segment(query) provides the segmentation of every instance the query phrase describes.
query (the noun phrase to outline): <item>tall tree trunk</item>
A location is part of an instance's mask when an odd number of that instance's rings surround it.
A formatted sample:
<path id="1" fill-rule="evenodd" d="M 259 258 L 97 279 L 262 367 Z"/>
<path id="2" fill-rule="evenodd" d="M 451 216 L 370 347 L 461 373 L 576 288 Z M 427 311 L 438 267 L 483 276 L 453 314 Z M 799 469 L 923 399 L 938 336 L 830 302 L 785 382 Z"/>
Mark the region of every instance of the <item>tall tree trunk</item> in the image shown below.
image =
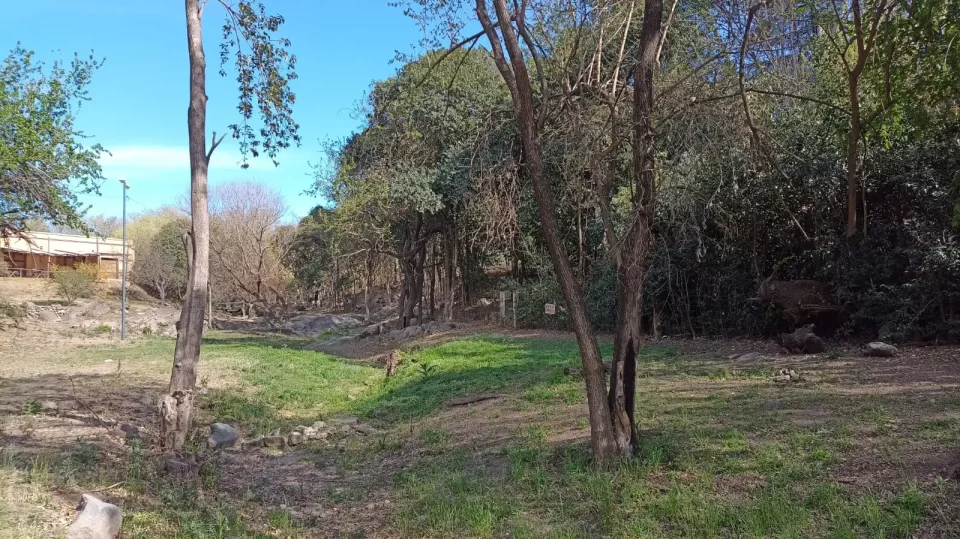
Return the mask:
<path id="1" fill-rule="evenodd" d="M 456 225 L 452 218 L 450 219 L 444 232 L 444 264 L 443 297 L 444 309 L 443 316 L 445 322 L 452 322 L 453 316 L 455 297 L 455 289 L 458 247 Z"/>
<path id="2" fill-rule="evenodd" d="M 202 40 L 202 24 L 199 0 L 185 0 L 185 5 L 190 71 L 188 122 L 189 154 L 191 171 L 191 206 L 192 228 L 187 248 L 190 261 L 187 293 L 182 310 L 168 395 L 164 396 L 160 404 L 161 419 L 160 432 L 161 445 L 166 449 L 182 450 L 187 440 L 192 423 L 194 398 L 209 280 L 209 218 L 207 185 L 208 157 L 205 141 L 205 121 L 207 97 L 205 91 L 205 59 Z"/>
<path id="3" fill-rule="evenodd" d="M 431 245 L 431 257 L 429 265 L 430 269 L 430 301 L 429 312 L 431 320 L 436 319 L 436 306 L 435 297 L 437 276 L 439 269 L 437 261 L 438 257 L 436 242 L 434 241 Z"/>
<path id="4" fill-rule="evenodd" d="M 647 259 L 652 243 L 652 221 L 655 208 L 655 153 L 652 117 L 654 102 L 654 77 L 662 27 L 662 0 L 646 0 L 638 54 L 634 70 L 633 137 L 633 206 L 635 217 L 617 252 L 617 294 L 618 312 L 608 402 L 618 454 L 625 455 L 635 453 L 638 441 L 635 414 L 636 375 L 637 371 L 636 354 L 640 344 L 643 288 Z"/>
<path id="5" fill-rule="evenodd" d="M 508 65 L 486 6 L 486 0 L 477 0 L 477 14 L 493 47 L 493 54 L 499 70 L 510 88 L 516 116 L 519 125 L 524 156 L 523 165 L 533 184 L 544 236 L 570 316 L 579 346 L 586 384 L 591 432 L 592 454 L 600 466 L 610 465 L 618 453 L 612 429 L 609 409 L 605 401 L 606 388 L 602 359 L 598 345 L 586 307 L 580 284 L 573 271 L 559 230 L 553 198 L 542 160 L 539 128 L 535 113 L 534 98 L 525 56 L 512 23 L 513 16 L 505 0 L 493 0 L 500 30 L 509 58 Z"/>
<path id="6" fill-rule="evenodd" d="M 370 322 L 371 318 L 370 291 L 372 286 L 374 267 L 374 251 L 371 249 L 367 251 L 365 261 L 365 279 L 364 294 L 365 316 L 365 321 Z"/>
<path id="7" fill-rule="evenodd" d="M 851 237 L 857 234 L 858 199 L 859 187 L 859 143 L 862 130 L 859 97 L 859 72 L 855 72 L 848 75 L 848 86 L 850 110 L 851 115 L 848 134 L 846 164 L 847 168 L 846 175 L 847 210 L 846 236 Z"/>

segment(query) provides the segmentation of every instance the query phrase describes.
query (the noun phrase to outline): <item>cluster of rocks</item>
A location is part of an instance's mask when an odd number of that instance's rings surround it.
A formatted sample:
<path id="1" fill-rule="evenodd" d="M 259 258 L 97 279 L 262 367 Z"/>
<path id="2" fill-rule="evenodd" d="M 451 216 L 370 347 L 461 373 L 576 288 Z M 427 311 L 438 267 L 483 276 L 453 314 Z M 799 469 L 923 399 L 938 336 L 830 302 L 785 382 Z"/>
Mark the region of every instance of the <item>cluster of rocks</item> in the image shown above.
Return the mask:
<path id="1" fill-rule="evenodd" d="M 790 353 L 795 354 L 817 354 L 825 352 L 825 345 L 822 339 L 813 333 L 814 325 L 808 324 L 789 334 L 780 334 L 778 341 L 780 345 Z"/>
<path id="2" fill-rule="evenodd" d="M 356 417 L 330 419 L 326 421 L 318 421 L 309 426 L 301 425 L 284 435 L 279 428 L 265 436 L 260 436 L 242 441 L 239 431 L 227 423 L 215 423 L 210 426 L 210 435 L 207 441 L 208 448 L 215 449 L 239 448 L 243 450 L 249 450 L 263 448 L 282 450 L 288 447 L 294 447 L 308 441 L 317 440 L 326 440 L 331 434 L 350 435 L 356 433 L 367 435 L 376 434 L 378 430 L 368 424 L 361 424 Z"/>
<path id="3" fill-rule="evenodd" d="M 316 335 L 325 331 L 352 328 L 359 326 L 362 322 L 354 316 L 350 315 L 324 314 L 301 314 L 290 319 L 287 323 L 288 329 L 295 333 L 303 335 Z"/>
<path id="4" fill-rule="evenodd" d="M 773 378 L 773 382 L 778 383 L 784 383 L 799 382 L 803 380 L 802 376 L 796 371 L 792 369 L 780 369 L 777 374 Z"/>
<path id="5" fill-rule="evenodd" d="M 341 336 L 326 340 L 320 343 L 324 346 L 338 346 L 358 340 L 375 337 L 395 341 L 406 340 L 450 331 L 456 328 L 456 324 L 436 321 L 426 321 L 421 325 L 415 318 L 409 327 L 387 331 L 384 323 L 373 324 L 365 327 L 357 334 L 350 336 Z"/>
<path id="6" fill-rule="evenodd" d="M 89 330 L 100 330 L 104 328 L 112 332 L 119 332 L 119 306 L 96 300 L 78 300 L 76 306 L 69 307 L 60 304 L 38 305 L 32 302 L 23 303 L 25 317 L 47 323 L 68 323 L 72 329 Z M 177 315 L 174 309 L 169 313 L 162 312 L 156 308 L 149 308 L 145 310 L 135 310 L 127 314 L 127 331 L 132 334 L 147 334 L 165 336 L 176 336 L 175 322 Z"/>

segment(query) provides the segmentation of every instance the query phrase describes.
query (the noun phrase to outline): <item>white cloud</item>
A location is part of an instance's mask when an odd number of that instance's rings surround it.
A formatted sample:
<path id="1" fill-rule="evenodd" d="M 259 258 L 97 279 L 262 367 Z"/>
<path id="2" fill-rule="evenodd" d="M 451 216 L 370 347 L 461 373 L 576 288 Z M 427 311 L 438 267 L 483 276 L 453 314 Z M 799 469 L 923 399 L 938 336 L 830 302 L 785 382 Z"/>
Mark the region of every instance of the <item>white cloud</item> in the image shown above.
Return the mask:
<path id="1" fill-rule="evenodd" d="M 117 172 L 128 170 L 141 170 L 148 169 L 160 171 L 184 170 L 189 168 L 189 155 L 187 147 L 159 146 L 122 146 L 109 148 L 111 155 L 103 155 L 99 161 L 102 166 Z M 210 167 L 220 169 L 233 169 L 240 170 L 241 155 L 237 152 L 219 147 L 212 156 Z M 273 169 L 274 165 L 265 155 L 248 161 L 250 169 L 261 170 Z"/>

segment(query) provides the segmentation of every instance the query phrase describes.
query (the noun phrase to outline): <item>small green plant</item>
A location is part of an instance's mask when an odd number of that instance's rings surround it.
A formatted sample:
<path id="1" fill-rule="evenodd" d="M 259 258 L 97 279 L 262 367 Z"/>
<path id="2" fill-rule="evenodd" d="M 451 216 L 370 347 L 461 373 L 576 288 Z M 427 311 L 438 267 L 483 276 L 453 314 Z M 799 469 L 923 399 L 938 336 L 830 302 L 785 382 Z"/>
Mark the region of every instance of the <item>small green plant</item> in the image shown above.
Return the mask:
<path id="1" fill-rule="evenodd" d="M 98 336 L 110 333 L 114 330 L 110 325 L 104 324 L 100 325 L 95 327 L 90 330 L 89 333 L 94 336 Z"/>
<path id="2" fill-rule="evenodd" d="M 79 264 L 74 267 L 55 267 L 51 275 L 59 296 L 66 300 L 68 304 L 74 303 L 76 299 L 92 297 L 96 290 L 97 274 L 92 272 L 87 266 L 92 266 L 88 264 Z"/>
<path id="3" fill-rule="evenodd" d="M 26 311 L 22 305 L 16 304 L 5 298 L 0 297 L 0 315 L 10 319 L 17 323 L 26 316 Z"/>
<path id="4" fill-rule="evenodd" d="M 31 398 L 24 403 L 23 412 L 28 415 L 38 415 L 41 411 L 41 406 L 39 402 L 35 398 Z"/>
<path id="5" fill-rule="evenodd" d="M 424 363 L 419 363 L 419 367 L 421 375 L 425 378 L 430 376 L 437 371 L 437 367 L 435 364 L 423 362 Z"/>
<path id="6" fill-rule="evenodd" d="M 142 468 L 143 464 L 142 447 L 142 442 L 140 438 L 134 438 L 131 443 L 131 451 L 127 471 L 127 481 L 131 489 L 138 490 L 142 488 Z"/>
<path id="7" fill-rule="evenodd" d="M 294 528 L 293 520 L 289 512 L 285 510 L 272 510 L 268 516 L 268 522 L 271 527 L 284 531 L 290 530 Z"/>
<path id="8" fill-rule="evenodd" d="M 99 458 L 99 450 L 95 445 L 87 443 L 78 443 L 73 449 L 70 456 L 70 461 L 78 470 L 90 470 L 95 466 Z"/>
<path id="9" fill-rule="evenodd" d="M 44 485 L 49 484 L 50 478 L 50 464 L 48 458 L 42 455 L 38 455 L 31 461 L 31 465 L 26 479 L 28 483 L 39 485 Z"/>

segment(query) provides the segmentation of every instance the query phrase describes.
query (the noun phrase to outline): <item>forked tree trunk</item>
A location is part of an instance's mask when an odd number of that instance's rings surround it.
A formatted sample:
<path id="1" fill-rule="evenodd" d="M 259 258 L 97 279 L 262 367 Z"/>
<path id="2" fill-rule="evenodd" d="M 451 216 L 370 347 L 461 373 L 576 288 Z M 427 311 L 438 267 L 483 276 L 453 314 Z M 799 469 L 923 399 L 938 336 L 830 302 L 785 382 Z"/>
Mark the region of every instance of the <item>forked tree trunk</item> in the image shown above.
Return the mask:
<path id="1" fill-rule="evenodd" d="M 602 359 L 585 303 L 580 285 L 572 269 L 559 229 L 551 190 L 544 168 L 538 123 L 536 117 L 532 87 L 524 53 L 512 24 L 513 15 L 504 0 L 493 0 L 500 30 L 509 58 L 509 66 L 486 7 L 486 0 L 477 0 L 477 13 L 493 48 L 493 54 L 499 70 L 509 86 L 520 131 L 524 156 L 523 165 L 532 182 L 546 244 L 567 306 L 578 343 L 585 376 L 591 432 L 592 453 L 599 466 L 610 465 L 616 458 L 618 453 L 612 430 L 609 409 L 605 400 L 606 388 Z"/>
<path id="2" fill-rule="evenodd" d="M 657 52 L 661 38 L 662 16 L 662 0 L 646 0 L 638 54 L 634 72 L 633 128 L 633 197 L 634 219 L 619 248 L 617 291 L 618 313 L 608 401 L 617 450 L 620 455 L 629 455 L 636 451 L 638 439 L 635 417 L 635 402 L 637 369 L 636 354 L 640 344 L 643 288 L 647 259 L 652 243 L 652 221 L 655 208 L 655 153 L 652 117 L 654 102 L 654 78 Z"/>
<path id="3" fill-rule="evenodd" d="M 207 184 L 208 157 L 205 141 L 206 94 L 205 89 L 205 59 L 202 41 L 202 26 L 199 0 L 185 0 L 185 6 L 190 69 L 190 81 L 188 117 L 189 153 L 191 172 L 191 202 L 192 228 L 187 244 L 189 263 L 187 294 L 182 309 L 169 390 L 160 403 L 160 439 L 163 449 L 181 451 L 188 438 L 192 423 L 194 397 L 209 279 L 209 222 Z"/>

